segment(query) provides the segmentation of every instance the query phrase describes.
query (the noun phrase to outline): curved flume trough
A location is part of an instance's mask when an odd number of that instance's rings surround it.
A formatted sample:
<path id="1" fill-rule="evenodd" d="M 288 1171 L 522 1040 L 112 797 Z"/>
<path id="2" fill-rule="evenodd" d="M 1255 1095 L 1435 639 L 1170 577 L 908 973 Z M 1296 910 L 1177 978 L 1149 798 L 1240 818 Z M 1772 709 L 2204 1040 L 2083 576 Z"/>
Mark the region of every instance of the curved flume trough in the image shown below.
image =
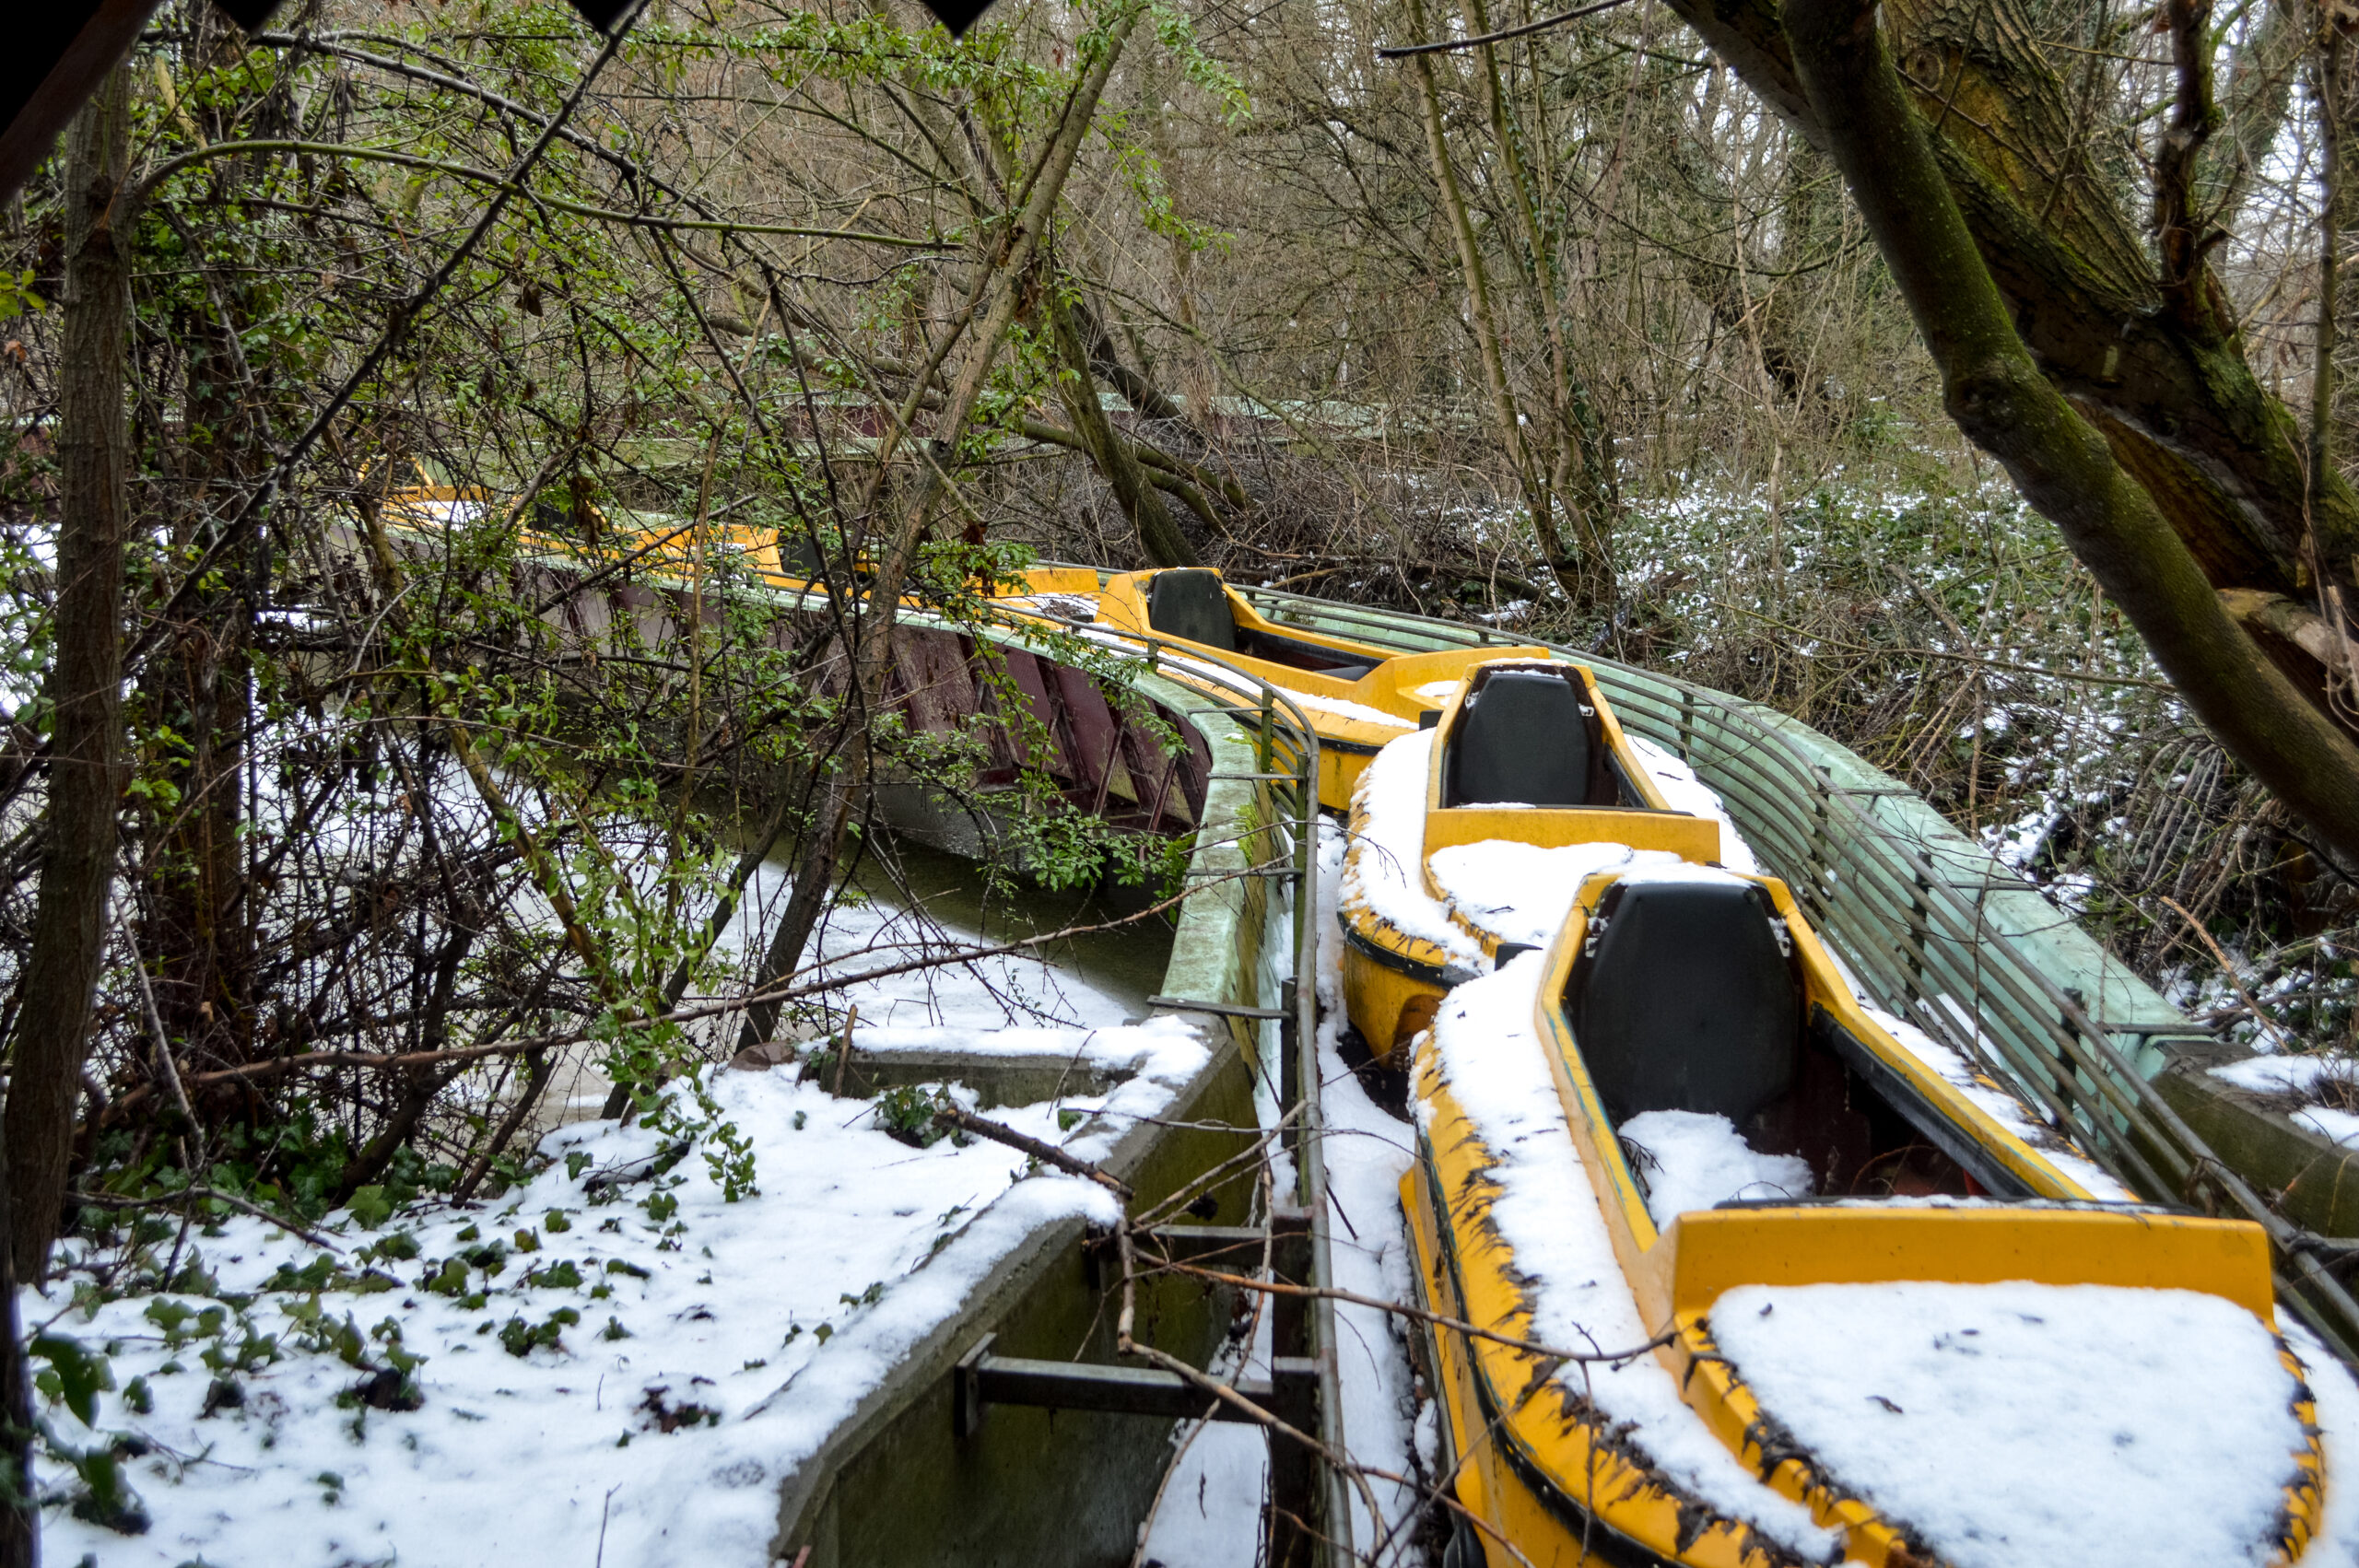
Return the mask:
<path id="1" fill-rule="evenodd" d="M 1710 855 L 1670 826 L 1662 841 L 1634 844 L 1611 864 L 1559 867 L 1582 894 L 1492 923 L 1464 919 L 1488 875 L 1477 852 L 1433 859 L 1421 837 L 1409 853 L 1442 921 L 1431 943 L 1446 959 L 1426 968 L 1438 1002 L 1432 1028 L 1400 1030 L 1398 1014 L 1415 998 L 1394 1001 L 1394 1027 L 1378 1034 L 1414 1060 L 1429 1149 L 1406 1194 L 1429 1302 L 1473 1312 L 1479 1247 L 1467 1247 L 1464 1219 L 1479 1198 L 1489 1204 L 1481 1231 L 1495 1246 L 1508 1225 L 1497 1217 L 1513 1162 L 1503 1143 L 1555 1149 L 1547 1204 L 1596 1214 L 1618 1285 L 1637 1306 L 1637 1325 L 1670 1317 L 1674 1337 L 1621 1366 L 1622 1373 L 1654 1365 L 1675 1386 L 1684 1377 L 1692 1397 L 1672 1397 L 1709 1446 L 1657 1433 L 1671 1460 L 1624 1433 L 1617 1457 L 1607 1422 L 1594 1449 L 1598 1463 L 1640 1456 L 1633 1496 L 1653 1486 L 1672 1534 L 1661 1561 L 1772 1562 L 1817 1560 L 1839 1547 L 1870 1562 L 1975 1562 L 1970 1526 L 1958 1526 L 1922 1478 L 1844 1445 L 1861 1427 L 1808 1391 L 1845 1399 L 1837 1372 L 1813 1360 L 1824 1348 L 1809 1335 L 1787 1341 L 1762 1326 L 1813 1316 L 1857 1324 L 1863 1343 L 1895 1309 L 1891 1273 L 1831 1263 L 1811 1277 L 1723 1266 L 1708 1298 L 1680 1266 L 1702 1254 L 1684 1242 L 1714 1235 L 1713 1227 L 1650 1211 L 1644 1190 L 1616 1188 L 1609 1167 L 1630 1161 L 1620 1138 L 1634 1129 L 1580 1098 L 1560 985 L 1577 959 L 1578 933 L 1615 883 L 1653 868 L 1652 857 L 1686 866 L 1715 860 L 1738 869 L 1791 933 L 1819 952 L 1843 989 L 1819 999 L 1858 1047 L 1846 1068 L 1856 1077 L 1884 1073 L 1970 1132 L 1962 1143 L 2008 1154 L 1980 1168 L 1946 1148 L 1954 1180 L 1937 1159 L 1919 1159 L 1916 1178 L 1934 1183 L 1931 1193 L 1890 1191 L 1915 1216 L 1967 1221 L 1991 1180 L 2013 1178 L 2015 1216 L 2029 1223 L 2034 1201 L 2057 1203 L 2053 1252 L 2086 1253 L 2097 1222 L 2127 1218 L 2130 1193 L 2096 1164 L 2130 1162 L 2145 1186 L 2185 1151 L 2184 1129 L 2169 1129 L 2173 1148 L 2072 1147 L 2072 1140 L 2106 1131 L 2105 1106 L 2151 1114 L 2136 1089 L 2115 1082 L 2120 1050 L 2145 1051 L 2172 1033 L 2168 1020 L 2145 1019 L 2109 1040 L 2052 974 L 2017 954 L 1987 917 L 1995 901 L 1983 895 L 1961 926 L 1953 884 L 1941 874 L 1958 859 L 1956 847 L 1918 825 L 1914 837 L 1893 827 L 1886 793 L 1837 785 L 1832 771 L 1798 742 L 1788 748 L 1818 766 L 1816 793 L 1730 760 L 1779 727 L 1740 705 L 1597 662 L 1590 687 L 1638 731 L 1608 745 L 1633 799 L 1565 806 L 1564 810 L 1620 810 L 1655 819 L 1718 813 L 1725 825 L 1740 825 L 1768 864 L 1802 873 L 1789 886 L 1755 873 L 1740 840 Z M 980 1332 L 996 1332 L 995 1352 L 1082 1361 L 1109 1360 L 1105 1300 L 1082 1264 L 1088 1225 L 1077 1218 L 1047 1227 L 1013 1250 L 847 1419 L 796 1464 L 780 1490 L 776 1552 L 816 1566 L 836 1562 L 1097 1562 L 1126 1559 L 1165 1457 L 1167 1422 L 1067 1412 L 997 1409 L 980 1431 L 962 1437 L 951 1422 L 953 1367 Z M 2195 1235 L 2239 1237 L 2196 1262 L 2179 1261 L 2142 1275 L 2036 1280 L 2038 1289 L 2092 1292 L 2135 1290 L 2142 1305 L 2168 1300 L 2155 1332 L 2203 1338 L 2219 1353 L 2209 1365 L 2222 1387 L 2262 1391 L 2233 1412 L 2242 1454 L 2292 1434 L 2271 1457 L 2271 1506 L 2221 1503 L 2225 1494 L 2189 1490 L 2220 1518 L 2269 1517 L 2236 1535 L 2251 1561 L 2311 1559 L 2305 1547 L 2320 1529 L 2339 1546 L 2351 1527 L 2353 1488 L 2333 1485 L 2332 1445 L 2350 1439 L 2358 1400 L 2316 1340 L 2273 1319 L 2271 1241 L 2283 1249 L 2286 1234 L 2228 1222 L 2206 1225 L 2139 1210 L 2138 1228 Z M 1192 1021 L 1208 1047 L 1205 1070 L 1181 1089 L 1156 1125 L 1137 1124 L 1115 1140 L 1101 1164 L 1145 1195 L 1172 1190 L 1253 1138 L 1252 1074 L 1265 1052 L 1255 1028 L 1238 1018 L 1201 1012 Z M 1190 903 L 1163 994 L 1222 1007 L 1275 1008 L 1286 943 L 1265 940 L 1279 909 L 1280 882 L 1243 877 Z M 1203 745 L 1192 761 L 1204 782 L 1202 801 L 1182 808 L 1201 831 L 1196 870 L 1249 869 L 1238 846 L 1268 829 L 1274 805 L 1266 779 L 1269 754 L 1254 747 L 1250 728 L 1218 719 L 1196 728 Z M 1325 635 L 1329 648 L 1354 638 L 1376 654 L 1449 653 L 1435 666 L 1462 672 L 1491 650 L 1465 629 L 1222 587 L 1237 626 L 1250 610 L 1262 636 Z M 1438 1383 L 1463 1395 L 1452 1408 L 1452 1435 L 1468 1445 L 1543 1386 L 1565 1388 L 1571 1375 L 1560 1363 L 1547 1377 L 1480 1375 L 1494 1347 L 1452 1352 L 1445 1337 L 1427 1351 Z M 1238 653 L 1192 638 L 1163 638 L 1149 614 L 1145 631 L 1159 638 L 1149 669 L 1133 673 L 1132 684 L 1174 715 L 1196 710 Z M 1391 744 L 1426 739 L 1409 726 L 1437 714 L 1438 677 L 1390 687 L 1395 712 L 1326 692 L 1297 677 L 1265 683 L 1276 691 L 1311 697 L 1299 706 L 1320 728 L 1383 721 Z M 1142 1314 L 1159 1343 L 1201 1365 L 1218 1345 L 1231 1304 L 1219 1293 L 1180 1288 L 1167 1279 Z M 1108 601 L 1087 590 L 1103 576 L 1067 570 L 1011 599 L 1004 646 L 1022 649 L 1027 618 L 1088 633 Z M 1538 1067 L 1555 1100 L 1556 1122 L 1544 1126 L 1546 1097 L 1534 1098 L 1520 1113 L 1543 1118 L 1516 1127 L 1487 1121 L 1465 1102 L 1507 1047 L 1520 1039 L 1526 1073 Z M 2018 1275 L 1984 1270 L 1980 1277 L 1931 1281 L 1950 1293 L 1903 1302 L 1907 1314 L 1944 1323 L 1954 1340 L 1989 1335 L 1991 1312 L 2022 1312 L 1989 1293 Z M 1520 1264 L 1510 1248 L 1500 1277 L 1513 1288 L 1488 1305 L 1513 1338 L 1534 1339 L 1612 1320 L 1590 1306 L 1559 1316 L 1528 1287 L 1544 1276 Z M 2104 1046 L 2093 1071 L 2069 1073 L 2098 1083 L 2041 1082 L 2036 1059 L 2018 1047 L 2036 1029 L 2025 1020 L 2063 997 L 2066 1026 Z M 1492 1529 L 1505 1533 L 1508 1516 L 1490 1505 L 1547 1469 L 1532 1447 L 1521 1460 L 1472 1461 L 1461 1470 L 1461 1498 L 1473 1483 Z M 1873 877 L 1859 874 L 1860 856 L 1872 853 L 1917 867 L 1916 901 L 1896 904 Z M 1842 1371 L 1915 1388 L 1923 1383 L 1922 1369 L 1897 1348 Z M 2048 969 L 2081 965 L 2107 1002 L 2126 989 L 2103 964 L 2069 951 Z M 1990 992 L 1966 989 L 1957 977 L 1994 954 L 2005 960 L 2004 985 Z M 1370 790 L 1382 757 L 1357 752 L 1356 782 L 1322 769 L 1321 796 L 1348 781 Z M 2333 1293 L 2297 1271 L 2306 1305 L 2335 1330 Z M 1802 1254 L 1840 1259 L 1857 1253 L 1859 1226 L 1835 1225 L 1838 1238 Z M 1490 1021 L 1477 1045 L 1445 1010 L 1478 1002 Z M 1910 1421 L 1908 1401 L 1876 1389 L 1862 1400 L 1889 1421 Z M 1247 1196 L 1235 1183 L 1216 1199 L 1220 1222 L 1244 1218 Z M 1379 657 L 1353 682 L 1369 695 L 1386 687 Z M 639 589 L 647 600 L 629 613 L 666 615 L 664 591 Z M 1579 860 L 1580 839 L 1567 836 L 1538 848 Z M 1513 1561 L 1495 1537 L 1458 1547 Z M 1572 1400 L 1560 1400 L 1559 1435 L 1582 1422 Z M 1594 1499 L 1595 1466 L 1585 1457 L 1579 1468 L 1584 1497 Z M 1562 661 L 1563 650 L 1515 648 L 1519 659 Z M 1524 1521 L 1519 1550 L 1547 1538 L 1542 1527 Z M 1479 851 L 1487 839 L 1463 837 L 1438 848 Z M 2336 1380 L 2314 1392 L 2297 1379 L 2330 1371 Z M 1755 1242 L 1733 1252 L 1755 1260 L 1778 1250 Z M 1687 1491 L 1658 1484 L 1684 1463 Z M 1831 952 L 1808 934 L 1813 919 L 1833 938 Z M 2222 1324 L 2255 1324 L 2262 1339 L 2240 1336 Z M 903 682 L 913 708 L 927 682 Z M 943 634 L 913 614 L 911 635 Z M 1428 752 L 1419 782 L 1430 785 L 1435 758 Z M 2110 1006 L 2107 1025 L 2137 1010 Z M 1796 1223 L 1829 1217 L 1804 1206 Z M 1472 1422 L 1487 1391 L 1496 1408 Z M 1152 580 L 1138 586 L 1138 603 L 1152 601 Z M 1099 634 L 1138 631 L 1125 624 L 1109 624 Z M 1563 919 L 1551 942 L 1542 942 L 1552 918 Z M 1469 1078 L 1466 1063 L 1480 1057 L 1485 1071 Z M 1732 1328 L 1731 1306 L 1753 1314 Z M 2095 1218 L 2084 1209 L 2094 1199 L 2107 1205 Z M 788 598 L 814 591 L 780 584 Z M 1588 1364 L 1584 1387 L 1602 1375 Z M 2223 1309 L 2243 1315 L 2212 1323 Z"/>

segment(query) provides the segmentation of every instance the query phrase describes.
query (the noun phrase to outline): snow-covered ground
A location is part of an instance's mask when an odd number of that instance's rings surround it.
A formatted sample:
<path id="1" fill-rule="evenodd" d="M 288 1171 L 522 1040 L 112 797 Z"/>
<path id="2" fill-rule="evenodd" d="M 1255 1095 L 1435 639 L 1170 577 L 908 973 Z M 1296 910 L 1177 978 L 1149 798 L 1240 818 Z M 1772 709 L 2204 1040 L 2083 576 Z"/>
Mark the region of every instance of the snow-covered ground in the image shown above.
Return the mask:
<path id="1" fill-rule="evenodd" d="M 1030 1024 L 1097 1027 L 1119 1024 L 1134 1012 L 1121 999 L 1066 966 L 1032 953 L 1018 953 L 848 985 L 829 997 L 830 1024 L 853 1007 L 863 1024 L 988 1029 Z M 1005 942 L 1004 933 L 987 937 L 935 918 L 917 899 L 903 904 L 874 896 L 832 902 L 815 930 L 806 981 L 862 974 L 935 953 Z M 752 956 L 779 919 L 790 883 L 786 866 L 775 860 L 756 868 L 734 916 L 715 942 L 715 957 L 750 983 Z M 611 1086 L 588 1049 L 575 1052 L 551 1099 L 552 1120 L 597 1116 Z"/>
<path id="2" fill-rule="evenodd" d="M 837 1099 L 788 1067 L 763 1072 L 714 1071 L 648 1124 L 580 1121 L 543 1139 L 537 1175 L 493 1201 L 339 1212 L 322 1225 L 330 1251 L 241 1214 L 177 1240 L 170 1226 L 147 1240 L 144 1264 L 117 1267 L 115 1251 L 68 1243 L 62 1280 L 19 1305 L 52 1371 L 41 1472 L 50 1560 L 119 1564 L 249 1563 L 760 1564 L 777 1527 L 777 1485 L 913 1342 L 958 1309 L 968 1291 L 1029 1233 L 1064 1216 L 1115 1217 L 1108 1192 L 993 1142 L 905 1141 L 882 1124 L 898 1106 L 906 1131 L 927 1118 L 923 1098 Z M 1197 1036 L 1175 1019 L 1128 1027 L 978 1029 L 1006 1015 L 974 975 L 885 981 L 873 989 L 880 1044 L 1086 1059 L 1114 1088 L 990 1113 L 1023 1131 L 1095 1160 L 1138 1117 L 1157 1114 L 1206 1059 Z M 1065 1005 L 1099 1022 L 1113 1003 L 1074 977 L 1036 975 Z M 847 948 L 889 933 L 893 913 L 878 909 L 836 926 Z M 104 1507 L 111 1465 L 129 1496 Z"/>

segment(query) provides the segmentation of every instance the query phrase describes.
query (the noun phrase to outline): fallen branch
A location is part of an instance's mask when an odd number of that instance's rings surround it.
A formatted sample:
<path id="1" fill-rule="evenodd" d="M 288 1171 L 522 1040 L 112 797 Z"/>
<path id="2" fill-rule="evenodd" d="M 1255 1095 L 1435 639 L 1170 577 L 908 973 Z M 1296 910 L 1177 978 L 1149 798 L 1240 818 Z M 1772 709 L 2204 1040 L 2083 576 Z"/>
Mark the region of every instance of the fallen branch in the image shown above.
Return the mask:
<path id="1" fill-rule="evenodd" d="M 341 1252 L 341 1248 L 325 1237 L 241 1197 L 211 1188 L 192 1186 L 169 1194 L 141 1199 L 87 1193 L 69 1193 L 70 1199 L 78 1204 L 108 1210 L 121 1211 L 170 1205 L 190 1198 L 218 1201 L 262 1220 L 331 1253 Z"/>
<path id="2" fill-rule="evenodd" d="M 933 1117 L 935 1125 L 966 1132 L 1017 1150 L 1056 1168 L 1097 1182 L 1126 1200 L 1133 1196 L 1133 1188 L 1107 1172 L 1060 1149 L 1000 1123 L 953 1106 L 938 1110 Z"/>
<path id="3" fill-rule="evenodd" d="M 1520 1352 L 1550 1360 L 1579 1363 L 1615 1363 L 1627 1362 L 1673 1341 L 1677 1330 L 1668 1330 L 1635 1347 L 1614 1352 L 1569 1351 L 1485 1329 L 1468 1322 L 1401 1303 L 1388 1302 L 1336 1288 L 1309 1286 L 1243 1276 L 1177 1262 L 1156 1263 L 1158 1270 L 1184 1274 L 1211 1282 L 1267 1293 L 1331 1300 L 1411 1317 L 1471 1337 L 1483 1339 Z"/>

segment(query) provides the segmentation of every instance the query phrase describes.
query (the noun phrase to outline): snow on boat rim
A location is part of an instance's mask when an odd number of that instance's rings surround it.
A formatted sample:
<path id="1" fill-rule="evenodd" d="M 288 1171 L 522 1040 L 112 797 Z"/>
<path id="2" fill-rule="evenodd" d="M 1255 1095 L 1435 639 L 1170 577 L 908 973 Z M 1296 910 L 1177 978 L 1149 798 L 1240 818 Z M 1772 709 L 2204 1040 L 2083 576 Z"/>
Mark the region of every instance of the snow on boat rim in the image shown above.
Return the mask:
<path id="1" fill-rule="evenodd" d="M 1893 1282 L 1739 1286 L 1724 1293 L 1709 1313 L 1713 1339 L 1768 1413 L 1848 1491 L 1912 1534 L 1952 1568 L 2013 1568 L 2029 1562 L 2202 1566 L 2266 1562 L 2281 1554 L 2287 1487 L 2296 1482 L 2306 1433 L 2294 1405 L 2302 1389 L 2271 1329 L 2236 1302 L 2193 1291 L 2077 1284 Z"/>
<path id="2" fill-rule="evenodd" d="M 1502 838 L 1447 847 L 1426 858 L 1425 838 L 1431 753 L 1438 731 L 1420 731 L 1396 737 L 1372 759 L 1358 783 L 1358 839 L 1345 863 L 1344 909 L 1358 908 L 1478 971 L 1488 962 L 1469 925 L 1500 942 L 1544 945 L 1561 926 L 1586 875 L 1616 869 L 1632 880 L 1718 880 L 1757 871 L 1757 861 L 1738 834 L 1719 798 L 1671 753 L 1634 736 L 1625 737 L 1673 808 L 1719 823 L 1724 870 L 1696 865 L 1664 850 L 1637 850 L 1606 840 L 1549 848 Z M 1424 888 L 1420 866 L 1428 866 L 1449 902 L 1438 902 Z M 1485 810 L 1512 809 L 1487 803 Z"/>
<path id="3" fill-rule="evenodd" d="M 1669 850 L 1636 850 L 1618 843 L 1601 841 L 1544 848 L 1508 839 L 1489 839 L 1437 849 L 1426 861 L 1434 880 L 1445 895 L 1450 914 L 1503 942 L 1543 947 L 1566 921 L 1583 881 L 1598 872 L 1617 872 L 1626 877 L 1685 863 Z"/>
<path id="4" fill-rule="evenodd" d="M 1861 996 L 1860 1010 L 1889 1035 L 1896 1044 L 1957 1088 L 1969 1100 L 2096 1199 L 2135 1201 L 2136 1193 L 2030 1116 L 2019 1099 L 1981 1074 L 1958 1051 L 1936 1041 L 1908 1021 L 1872 1005 Z M 1858 998 L 1858 986 L 1846 974 L 1846 981 Z"/>
<path id="5" fill-rule="evenodd" d="M 1453 990 L 1438 1015 L 1431 1047 L 1442 1082 L 1492 1157 L 1490 1221 L 1514 1255 L 1532 1309 L 1530 1336 L 1542 1343 L 1620 1347 L 1642 1343 L 1654 1336 L 1626 1282 L 1532 1022 L 1544 956 L 1532 952 Z M 1550 1380 L 1569 1396 L 1587 1398 L 1613 1422 L 1633 1423 L 1629 1442 L 1668 1480 L 1725 1517 L 1743 1522 L 1809 1561 L 1830 1560 L 1842 1538 L 1813 1521 L 1804 1506 L 1773 1491 L 1747 1469 L 1684 1398 L 1669 1369 L 1653 1354 L 1625 1361 L 1559 1369 Z M 1417 1114 L 1429 1126 L 1430 1104 L 1420 1097 Z"/>
<path id="6" fill-rule="evenodd" d="M 1479 942 L 1425 892 L 1422 877 L 1426 792 L 1434 731 L 1420 731 L 1402 735 L 1384 746 L 1363 771 L 1356 791 L 1357 834 L 1344 860 L 1340 907 L 1347 914 L 1361 909 L 1413 940 L 1429 942 L 1448 958 L 1478 970 L 1489 964 Z"/>

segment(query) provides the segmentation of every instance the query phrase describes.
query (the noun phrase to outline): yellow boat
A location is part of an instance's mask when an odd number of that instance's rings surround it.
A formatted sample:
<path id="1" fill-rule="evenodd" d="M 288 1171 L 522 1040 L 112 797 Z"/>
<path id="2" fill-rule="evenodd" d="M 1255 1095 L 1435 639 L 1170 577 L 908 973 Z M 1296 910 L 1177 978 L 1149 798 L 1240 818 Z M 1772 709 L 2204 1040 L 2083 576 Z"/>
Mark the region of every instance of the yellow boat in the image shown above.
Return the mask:
<path id="1" fill-rule="evenodd" d="M 1354 785 L 1378 750 L 1442 708 L 1448 694 L 1472 664 L 1507 653 L 1545 659 L 1546 649 L 1449 649 L 1403 655 L 1379 647 L 1273 623 L 1226 585 L 1217 571 L 1205 568 L 1170 568 L 1113 576 L 1097 594 L 1097 619 L 1109 627 L 1158 638 L 1269 682 L 1297 700 L 1319 736 L 1321 749 L 1320 802 L 1333 811 L 1348 808 Z M 1185 661 L 1173 660 L 1170 673 L 1186 680 Z"/>
<path id="2" fill-rule="evenodd" d="M 1449 866 L 1489 844 L 1527 846 L 1561 863 L 1556 880 L 1567 896 L 1587 869 L 1636 853 L 1647 859 L 1712 862 L 1720 859 L 1720 825 L 1712 819 L 1673 810 L 1651 770 L 1641 761 L 1585 666 L 1513 653 L 1485 655 L 1449 696 L 1429 739 L 1421 737 L 1363 775 L 1354 799 L 1339 916 L 1344 927 L 1343 982 L 1351 1024 L 1377 1059 L 1405 1065 L 1405 1050 L 1451 985 L 1496 961 L 1502 948 L 1543 943 L 1562 918 L 1562 900 L 1541 915 L 1541 927 L 1520 930 L 1478 896 L 1453 896 Z M 1600 845 L 1602 860 L 1581 850 Z"/>
<path id="3" fill-rule="evenodd" d="M 1441 1406 L 1441 1473 L 1454 1483 L 1449 1567 L 1641 1562 L 1762 1568 L 1838 1560 L 1884 1567 L 2299 1561 L 2320 1524 L 2326 1467 L 2307 1378 L 2348 1375 L 2337 1365 L 2304 1366 L 2274 1331 L 2269 1246 L 2259 1226 L 2143 1207 L 1934 1043 L 1860 1006 L 1782 883 L 1695 865 L 1658 864 L 1588 876 L 1553 942 L 1455 990 L 1415 1052 L 1420 1155 L 1402 1185 L 1421 1307 L 1496 1338 L 1427 1326 L 1424 1372 Z M 1567 1366 L 1566 1349 L 1630 1354 Z"/>

